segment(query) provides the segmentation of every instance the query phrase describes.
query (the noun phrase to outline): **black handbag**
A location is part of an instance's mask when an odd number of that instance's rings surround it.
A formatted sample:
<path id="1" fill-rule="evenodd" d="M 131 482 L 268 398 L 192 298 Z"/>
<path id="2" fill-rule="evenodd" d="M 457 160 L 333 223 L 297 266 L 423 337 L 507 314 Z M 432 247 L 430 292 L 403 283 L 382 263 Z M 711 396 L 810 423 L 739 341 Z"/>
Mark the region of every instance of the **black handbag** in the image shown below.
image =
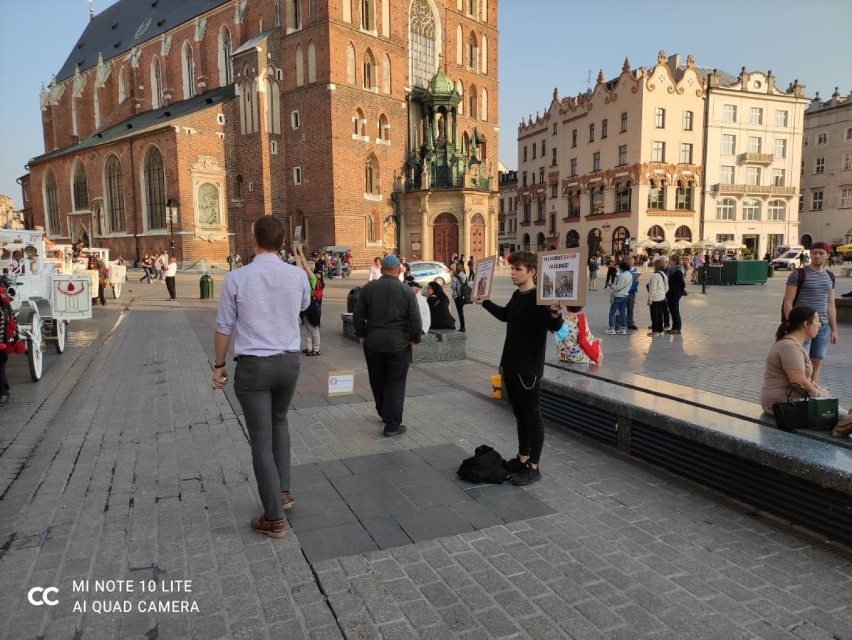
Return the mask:
<path id="1" fill-rule="evenodd" d="M 802 429 L 807 427 L 809 402 L 810 396 L 807 390 L 799 384 L 791 384 L 787 387 L 786 394 L 786 402 L 780 402 L 772 405 L 773 414 L 775 419 L 777 428 L 784 431 L 792 431 L 796 429 Z M 793 396 L 800 396 L 797 398 Z"/>

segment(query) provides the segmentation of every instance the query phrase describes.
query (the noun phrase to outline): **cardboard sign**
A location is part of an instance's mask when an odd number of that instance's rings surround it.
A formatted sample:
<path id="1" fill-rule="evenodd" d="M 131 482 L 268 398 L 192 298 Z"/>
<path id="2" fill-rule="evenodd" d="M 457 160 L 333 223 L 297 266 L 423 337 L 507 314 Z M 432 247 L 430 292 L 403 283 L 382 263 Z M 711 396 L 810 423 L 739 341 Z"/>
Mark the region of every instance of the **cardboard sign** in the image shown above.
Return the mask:
<path id="1" fill-rule="evenodd" d="M 538 253 L 538 266 L 536 276 L 536 295 L 538 305 L 544 305 L 559 302 L 567 306 L 584 306 L 585 302 L 588 278 L 587 249 L 582 247 L 579 248 L 542 252 Z"/>
<path id="2" fill-rule="evenodd" d="M 294 239 L 294 244 L 296 243 L 300 243 L 302 239 L 302 225 L 299 225 L 295 227 Z"/>
<path id="3" fill-rule="evenodd" d="M 331 397 L 354 394 L 354 371 L 331 371 L 328 375 L 328 396 Z"/>
<path id="4" fill-rule="evenodd" d="M 481 259 L 475 264 L 475 276 L 474 280 L 471 284 L 473 298 L 489 299 L 495 270 L 497 262 L 497 255 Z"/>

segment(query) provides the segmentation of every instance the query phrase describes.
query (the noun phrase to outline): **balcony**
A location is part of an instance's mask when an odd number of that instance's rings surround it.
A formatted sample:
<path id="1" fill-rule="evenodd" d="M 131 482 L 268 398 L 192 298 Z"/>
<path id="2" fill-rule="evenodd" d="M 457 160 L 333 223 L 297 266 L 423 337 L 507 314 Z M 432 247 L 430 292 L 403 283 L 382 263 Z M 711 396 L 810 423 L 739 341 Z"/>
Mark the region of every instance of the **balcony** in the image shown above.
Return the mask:
<path id="1" fill-rule="evenodd" d="M 791 196 L 797 195 L 797 188 L 786 186 L 748 185 L 744 184 L 715 184 L 713 190 L 720 195 L 768 195 Z"/>
<path id="2" fill-rule="evenodd" d="M 775 158 L 773 154 L 757 153 L 742 153 L 739 158 L 740 164 L 754 164 L 769 165 L 773 163 Z"/>

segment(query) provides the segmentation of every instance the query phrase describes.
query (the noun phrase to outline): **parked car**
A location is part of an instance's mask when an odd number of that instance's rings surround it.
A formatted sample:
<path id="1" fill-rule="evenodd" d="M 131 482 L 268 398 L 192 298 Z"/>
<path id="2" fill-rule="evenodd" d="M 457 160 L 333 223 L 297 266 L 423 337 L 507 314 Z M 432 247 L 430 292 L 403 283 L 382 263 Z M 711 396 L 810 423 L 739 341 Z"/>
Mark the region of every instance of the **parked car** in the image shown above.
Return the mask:
<path id="1" fill-rule="evenodd" d="M 439 262 L 429 261 L 414 261 L 410 263 L 411 271 L 411 276 L 417 281 L 424 285 L 430 281 L 436 281 L 442 285 L 450 283 L 451 279 L 451 273 L 447 266 Z"/>
<path id="2" fill-rule="evenodd" d="M 806 258 L 805 263 L 809 262 L 809 251 L 804 249 L 800 250 L 791 250 L 786 252 L 772 262 L 773 266 L 776 270 L 785 269 L 792 270 L 800 266 L 799 256 L 804 251 Z"/>

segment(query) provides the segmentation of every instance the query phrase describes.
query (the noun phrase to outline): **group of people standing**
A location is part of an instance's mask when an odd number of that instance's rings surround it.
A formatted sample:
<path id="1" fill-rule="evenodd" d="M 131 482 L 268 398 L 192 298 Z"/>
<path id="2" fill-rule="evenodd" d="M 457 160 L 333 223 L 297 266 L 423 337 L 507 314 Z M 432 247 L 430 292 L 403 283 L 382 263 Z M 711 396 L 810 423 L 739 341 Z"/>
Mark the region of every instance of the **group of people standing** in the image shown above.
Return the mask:
<path id="1" fill-rule="evenodd" d="M 168 301 L 176 301 L 176 285 L 177 263 L 175 256 L 170 256 L 165 250 L 161 251 L 158 248 L 157 252 L 145 253 L 141 265 L 143 270 L 143 274 L 139 281 L 140 283 L 146 280 L 149 285 L 155 280 L 166 283 L 169 296 Z"/>

